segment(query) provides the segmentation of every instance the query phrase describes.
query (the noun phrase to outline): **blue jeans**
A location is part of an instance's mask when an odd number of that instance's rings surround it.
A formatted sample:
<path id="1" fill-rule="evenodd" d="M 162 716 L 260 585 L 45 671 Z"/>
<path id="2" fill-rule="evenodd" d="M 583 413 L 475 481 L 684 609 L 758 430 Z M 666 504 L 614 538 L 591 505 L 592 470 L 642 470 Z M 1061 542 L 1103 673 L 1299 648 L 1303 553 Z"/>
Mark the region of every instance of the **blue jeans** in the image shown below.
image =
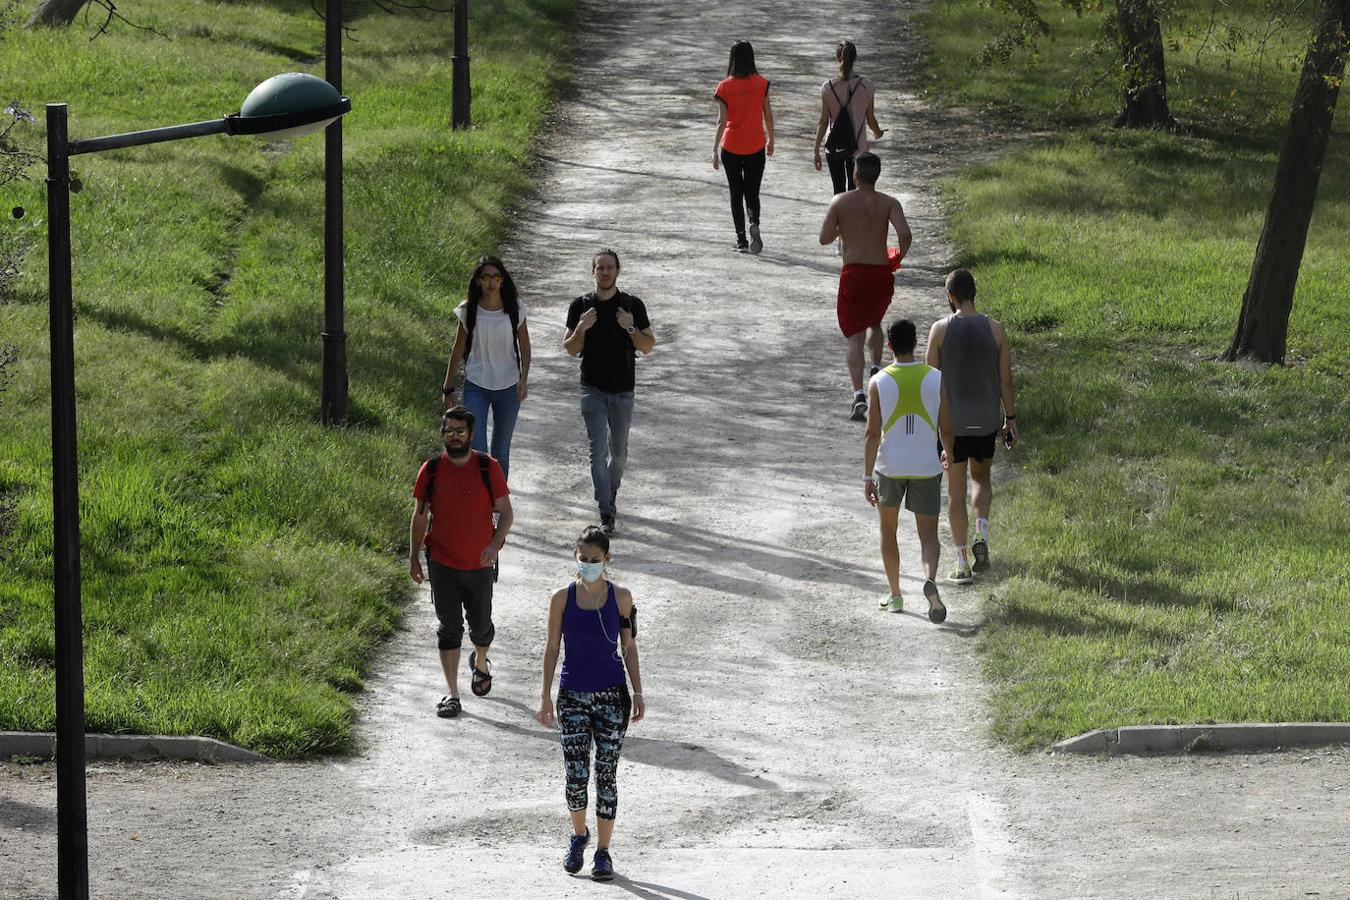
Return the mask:
<path id="1" fill-rule="evenodd" d="M 633 392 L 613 393 L 602 391 L 583 384 L 581 388 L 581 410 L 588 434 L 591 472 L 594 489 L 594 496 L 602 516 L 614 516 L 615 502 L 627 461 L 628 437 L 631 424 L 634 400 Z"/>
<path id="2" fill-rule="evenodd" d="M 489 452 L 501 465 L 504 477 L 509 476 L 509 458 L 510 446 L 520 407 L 516 384 L 500 390 L 488 390 L 466 380 L 463 393 L 464 405 L 476 416 L 471 448 L 480 452 Z M 489 408 L 492 412 L 493 426 L 490 452 L 487 439 L 487 424 Z"/>

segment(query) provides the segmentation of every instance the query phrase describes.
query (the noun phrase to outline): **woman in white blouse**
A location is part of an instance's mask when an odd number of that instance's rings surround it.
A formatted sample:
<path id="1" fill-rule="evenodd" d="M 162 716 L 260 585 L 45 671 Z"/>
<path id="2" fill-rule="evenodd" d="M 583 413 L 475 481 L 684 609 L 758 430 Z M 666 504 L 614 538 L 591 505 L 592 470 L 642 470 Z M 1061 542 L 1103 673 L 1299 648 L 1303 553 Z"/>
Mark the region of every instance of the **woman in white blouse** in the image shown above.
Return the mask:
<path id="1" fill-rule="evenodd" d="M 466 369 L 462 403 L 474 413 L 476 420 L 472 445 L 478 452 L 489 452 L 487 414 L 492 413 L 491 456 L 497 459 L 505 475 L 509 475 L 509 450 L 520 406 L 527 396 L 527 379 L 531 357 L 526 305 L 519 301 L 516 286 L 500 259 L 494 256 L 482 256 L 470 277 L 467 300 L 455 309 L 459 324 L 442 391 L 444 409 L 455 405 L 455 383 L 459 365 L 463 362 Z"/>

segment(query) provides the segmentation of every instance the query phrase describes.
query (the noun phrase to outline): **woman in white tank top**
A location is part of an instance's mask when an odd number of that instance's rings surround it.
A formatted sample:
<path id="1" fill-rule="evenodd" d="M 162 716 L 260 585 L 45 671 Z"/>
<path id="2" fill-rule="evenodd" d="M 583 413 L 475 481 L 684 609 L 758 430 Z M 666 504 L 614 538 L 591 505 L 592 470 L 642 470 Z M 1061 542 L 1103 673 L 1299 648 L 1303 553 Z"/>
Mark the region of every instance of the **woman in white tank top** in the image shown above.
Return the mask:
<path id="1" fill-rule="evenodd" d="M 519 301 L 516 285 L 499 258 L 492 256 L 482 256 L 470 277 L 467 300 L 456 309 L 459 324 L 443 387 L 443 407 L 448 409 L 455 405 L 455 385 L 461 361 L 465 368 L 463 403 L 474 413 L 476 422 L 472 445 L 478 452 L 488 452 L 488 413 L 492 414 L 491 456 L 497 459 L 505 475 L 509 475 L 509 450 L 520 406 L 527 396 L 527 379 L 531 356 L 526 305 Z"/>
<path id="2" fill-rule="evenodd" d="M 870 145 L 865 131 L 870 127 L 874 139 L 880 139 L 885 132 L 877 123 L 874 107 L 875 89 L 870 79 L 857 75 L 854 70 L 857 54 L 856 46 L 850 41 L 844 40 L 836 46 L 835 54 L 840 77 L 828 80 L 821 85 L 821 108 L 814 148 L 814 167 L 819 172 L 822 168 L 821 148 L 828 129 L 834 129 L 841 108 L 847 104 L 856 148 L 852 154 L 842 155 L 826 154 L 834 195 L 854 188 L 854 156 L 868 151 Z"/>

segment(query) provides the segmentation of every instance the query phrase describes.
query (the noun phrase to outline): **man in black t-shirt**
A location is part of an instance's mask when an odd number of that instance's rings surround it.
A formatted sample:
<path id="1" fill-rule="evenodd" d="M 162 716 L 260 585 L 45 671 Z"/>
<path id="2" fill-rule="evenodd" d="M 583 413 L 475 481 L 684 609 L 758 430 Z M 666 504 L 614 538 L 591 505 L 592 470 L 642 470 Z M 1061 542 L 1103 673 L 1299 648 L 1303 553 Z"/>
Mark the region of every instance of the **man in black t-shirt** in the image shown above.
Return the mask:
<path id="1" fill-rule="evenodd" d="M 616 251 L 604 248 L 593 256 L 594 291 L 574 299 L 568 308 L 564 346 L 569 355 L 581 357 L 581 410 L 588 434 L 592 481 L 604 533 L 614 535 L 616 528 L 615 502 L 627 460 L 628 438 L 634 402 L 636 352 L 650 353 L 656 342 L 643 301 L 616 289 L 620 265 Z"/>

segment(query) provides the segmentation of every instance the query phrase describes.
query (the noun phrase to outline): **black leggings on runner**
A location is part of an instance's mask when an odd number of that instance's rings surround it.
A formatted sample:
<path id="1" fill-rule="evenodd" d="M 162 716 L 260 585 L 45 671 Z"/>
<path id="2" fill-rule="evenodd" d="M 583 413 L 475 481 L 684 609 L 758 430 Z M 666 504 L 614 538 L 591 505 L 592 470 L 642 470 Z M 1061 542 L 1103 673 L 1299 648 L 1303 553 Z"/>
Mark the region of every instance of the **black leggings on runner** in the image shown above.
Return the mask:
<path id="1" fill-rule="evenodd" d="M 618 795 L 616 778 L 617 766 L 631 711 L 631 699 L 626 686 L 622 684 L 602 691 L 586 692 L 559 689 L 556 711 L 560 729 L 566 776 L 566 799 L 569 810 L 585 810 L 588 800 L 587 791 L 590 774 L 591 743 L 595 742 L 596 817 L 612 821 L 616 817 Z"/>
<path id="2" fill-rule="evenodd" d="M 720 157 L 730 190 L 730 205 L 738 243 L 746 242 L 746 213 L 752 226 L 760 223 L 760 187 L 766 164 L 766 151 L 762 149 L 756 153 L 747 155 L 737 154 L 721 149 Z"/>
<path id="3" fill-rule="evenodd" d="M 833 190 L 836 195 L 855 188 L 855 159 L 851 156 L 843 156 L 826 153 L 826 160 L 832 182 Z"/>

